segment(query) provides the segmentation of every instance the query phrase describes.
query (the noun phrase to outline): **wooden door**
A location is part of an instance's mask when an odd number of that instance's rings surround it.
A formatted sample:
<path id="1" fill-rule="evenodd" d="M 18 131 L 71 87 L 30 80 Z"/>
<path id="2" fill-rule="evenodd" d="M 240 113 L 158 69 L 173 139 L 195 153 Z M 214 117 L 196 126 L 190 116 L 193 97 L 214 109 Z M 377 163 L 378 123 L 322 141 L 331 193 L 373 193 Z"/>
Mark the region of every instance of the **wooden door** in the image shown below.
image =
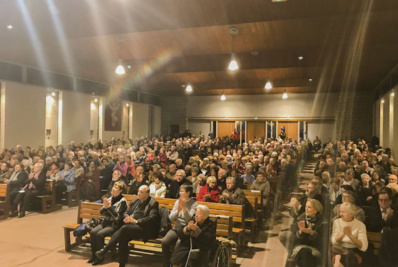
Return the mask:
<path id="1" fill-rule="evenodd" d="M 230 136 L 228 137 L 230 137 L 235 128 L 235 122 L 233 121 L 219 121 L 218 124 L 218 137 Z"/>
<path id="2" fill-rule="evenodd" d="M 288 138 L 292 138 L 292 140 L 298 140 L 299 136 L 298 129 L 298 121 L 278 121 L 277 137 L 278 139 L 281 132 L 281 128 L 284 127 L 285 127 L 286 136 L 287 140 Z"/>
<path id="3" fill-rule="evenodd" d="M 255 138 L 264 138 L 265 136 L 265 122 L 263 121 L 249 121 L 247 124 L 247 140 L 255 141 Z"/>

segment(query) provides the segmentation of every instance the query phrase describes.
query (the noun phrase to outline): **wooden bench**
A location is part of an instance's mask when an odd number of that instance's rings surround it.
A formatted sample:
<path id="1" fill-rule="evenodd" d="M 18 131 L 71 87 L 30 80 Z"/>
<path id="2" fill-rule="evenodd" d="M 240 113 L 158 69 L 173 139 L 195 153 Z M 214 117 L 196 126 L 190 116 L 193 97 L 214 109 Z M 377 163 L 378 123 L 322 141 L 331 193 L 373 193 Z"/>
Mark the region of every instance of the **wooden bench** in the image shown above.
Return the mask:
<path id="1" fill-rule="evenodd" d="M 377 256 L 380 245 L 381 239 L 381 233 L 379 232 L 369 232 L 368 230 L 367 234 L 368 242 L 373 244 L 374 246 L 374 254 Z"/>
<path id="2" fill-rule="evenodd" d="M 73 207 L 79 205 L 80 199 L 80 183 L 81 177 L 76 177 L 75 179 L 75 183 L 76 189 L 71 191 L 66 191 L 65 194 L 66 203 L 68 206 L 69 207 Z"/>
<path id="3" fill-rule="evenodd" d="M 44 214 L 58 210 L 62 209 L 62 205 L 57 205 L 56 202 L 56 196 L 55 181 L 51 180 L 47 180 L 45 186 L 45 194 L 37 197 L 40 200 L 42 212 Z"/>
<path id="4" fill-rule="evenodd" d="M 236 241 L 237 245 L 237 253 L 239 256 L 243 249 L 246 244 L 244 234 L 245 236 L 245 209 L 243 205 L 235 205 L 219 203 L 207 202 L 197 202 L 199 204 L 207 206 L 210 210 L 210 214 L 214 216 L 219 216 L 217 215 L 232 217 L 233 219 L 233 223 L 238 224 L 238 227 L 232 227 L 232 239 Z"/>
<path id="5" fill-rule="evenodd" d="M 81 224 L 86 220 L 93 218 L 97 218 L 101 217 L 100 210 L 103 206 L 101 203 L 85 202 L 81 202 L 79 205 L 77 223 L 73 224 L 65 225 L 64 227 L 65 252 L 70 252 L 73 248 L 89 241 L 89 235 L 83 236 L 85 237 L 75 238 L 75 242 L 71 243 L 71 233 Z M 216 216 L 210 215 L 210 218 L 213 220 L 217 219 L 217 233 L 216 233 L 218 237 L 228 237 L 232 236 L 233 221 L 232 217 L 224 216 Z M 141 246 L 156 248 L 161 248 L 161 237 L 156 239 L 151 239 L 144 243 L 143 241 L 139 240 L 131 240 L 129 243 L 130 247 L 136 249 L 136 245 Z M 168 207 L 172 207 L 174 205 L 175 199 L 160 199 L 161 201 L 160 206 Z M 136 198 L 138 196 L 126 195 L 125 194 L 125 198 L 129 200 Z M 110 237 L 107 237 L 106 240 L 110 240 Z"/>
<path id="6" fill-rule="evenodd" d="M 7 184 L 0 184 L 0 210 L 2 211 L 2 215 L 0 215 L 0 220 L 3 220 L 8 218 L 9 216 L 10 205 L 9 192 L 9 186 L 8 188 Z"/>

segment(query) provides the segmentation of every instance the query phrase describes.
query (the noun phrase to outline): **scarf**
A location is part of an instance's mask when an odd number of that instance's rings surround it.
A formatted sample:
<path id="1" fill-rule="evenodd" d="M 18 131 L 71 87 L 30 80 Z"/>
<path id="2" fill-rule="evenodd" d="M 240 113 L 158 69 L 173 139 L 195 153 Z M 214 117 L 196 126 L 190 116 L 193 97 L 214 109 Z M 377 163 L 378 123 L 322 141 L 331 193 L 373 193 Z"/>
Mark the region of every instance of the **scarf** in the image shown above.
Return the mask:
<path id="1" fill-rule="evenodd" d="M 14 171 L 11 176 L 10 178 L 10 182 L 15 181 L 16 181 L 18 176 L 20 172 L 21 171 L 15 172 L 17 171 Z"/>

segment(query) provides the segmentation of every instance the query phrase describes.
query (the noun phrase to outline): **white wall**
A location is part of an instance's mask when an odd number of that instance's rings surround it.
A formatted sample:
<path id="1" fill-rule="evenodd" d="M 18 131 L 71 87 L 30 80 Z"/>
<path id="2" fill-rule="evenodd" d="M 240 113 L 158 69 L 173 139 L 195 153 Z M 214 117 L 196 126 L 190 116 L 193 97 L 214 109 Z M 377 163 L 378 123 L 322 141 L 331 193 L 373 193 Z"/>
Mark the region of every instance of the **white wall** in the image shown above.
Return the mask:
<path id="1" fill-rule="evenodd" d="M 73 140 L 77 143 L 83 142 L 86 143 L 90 138 L 90 113 L 91 95 L 74 92 L 66 91 L 62 91 L 62 140 L 59 140 L 59 143 L 66 144 Z"/>
<path id="2" fill-rule="evenodd" d="M 96 142 L 98 140 L 99 118 L 99 101 L 95 102 L 96 101 L 92 99 L 90 105 L 90 131 L 92 130 L 94 135 L 90 136 L 92 142 Z"/>
<path id="3" fill-rule="evenodd" d="M 290 119 L 323 118 L 335 118 L 335 107 L 338 100 L 338 95 L 333 93 L 327 94 L 323 93 L 321 94 L 289 94 L 288 99 L 282 99 L 281 95 L 277 94 L 228 96 L 226 101 L 220 101 L 220 96 L 196 96 L 188 97 L 187 110 L 188 119 L 193 118 L 217 118 L 224 119 L 225 117 L 232 118 L 250 118 L 257 117 L 260 119 L 281 119 L 290 117 Z"/>
<path id="4" fill-rule="evenodd" d="M 52 146 L 54 147 L 58 145 L 58 95 L 53 96 L 51 92 L 48 92 L 46 98 L 46 114 L 45 127 L 46 131 L 45 146 Z M 51 134 L 47 136 L 47 129 L 51 130 Z"/>
<path id="5" fill-rule="evenodd" d="M 308 122 L 308 138 L 312 141 L 318 136 L 320 140 L 321 140 L 323 144 L 325 140 L 331 138 L 334 140 L 336 138 L 335 127 L 335 123 L 333 122 Z"/>
<path id="6" fill-rule="evenodd" d="M 133 138 L 144 136 L 148 135 L 149 127 L 148 128 L 149 118 L 149 106 L 145 104 L 138 103 L 134 103 L 132 104 L 133 108 L 133 130 L 132 128 L 133 134 Z"/>
<path id="7" fill-rule="evenodd" d="M 160 135 L 161 131 L 161 107 L 159 106 L 153 106 L 153 110 L 154 114 L 153 118 L 154 120 L 152 126 L 153 124 L 153 133 L 159 135 Z"/>
<path id="8" fill-rule="evenodd" d="M 188 124 L 188 128 L 191 132 L 193 135 L 198 136 L 201 132 L 204 136 L 208 136 L 210 129 L 211 122 L 210 121 L 206 122 L 201 122 L 189 121 Z"/>
<path id="9" fill-rule="evenodd" d="M 45 141 L 46 92 L 46 88 L 30 85 L 6 81 L 3 86 L 2 99 L 2 115 L 1 126 L 3 135 L 2 138 L 3 142 L 1 145 L 2 148 L 9 148 L 19 144 L 23 146 L 35 146 L 44 145 Z"/>

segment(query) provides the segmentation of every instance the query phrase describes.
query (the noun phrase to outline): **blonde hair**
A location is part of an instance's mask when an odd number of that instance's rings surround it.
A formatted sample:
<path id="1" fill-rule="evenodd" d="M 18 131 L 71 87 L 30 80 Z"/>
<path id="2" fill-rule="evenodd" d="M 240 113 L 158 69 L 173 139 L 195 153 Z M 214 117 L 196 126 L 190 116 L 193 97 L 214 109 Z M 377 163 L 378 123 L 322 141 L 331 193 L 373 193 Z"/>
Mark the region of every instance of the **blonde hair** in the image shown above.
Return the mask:
<path id="1" fill-rule="evenodd" d="M 207 180 L 207 184 L 210 184 L 211 182 L 215 182 L 218 180 L 213 176 L 209 176 Z"/>

